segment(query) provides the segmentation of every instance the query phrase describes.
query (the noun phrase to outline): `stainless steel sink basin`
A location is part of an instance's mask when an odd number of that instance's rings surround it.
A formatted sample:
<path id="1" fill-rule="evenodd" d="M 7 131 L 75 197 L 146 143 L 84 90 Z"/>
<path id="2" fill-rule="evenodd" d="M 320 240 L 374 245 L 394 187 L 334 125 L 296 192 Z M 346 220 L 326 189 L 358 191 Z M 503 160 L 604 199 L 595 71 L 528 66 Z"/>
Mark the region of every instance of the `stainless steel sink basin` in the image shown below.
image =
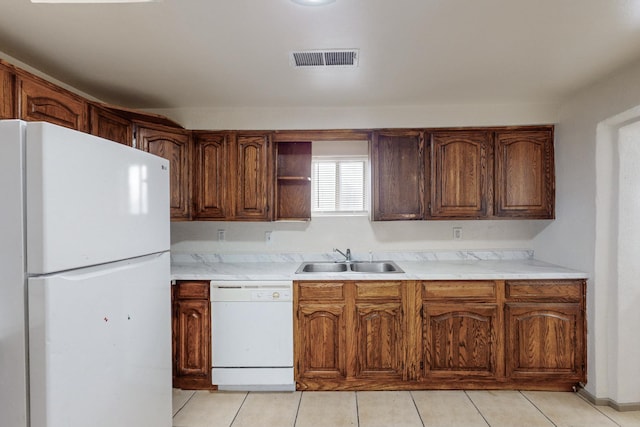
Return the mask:
<path id="1" fill-rule="evenodd" d="M 368 273 L 400 273 L 405 272 L 392 261 L 375 261 L 373 262 L 357 262 L 350 265 L 351 270 L 355 272 Z"/>
<path id="2" fill-rule="evenodd" d="M 302 264 L 295 273 L 308 273 L 331 272 L 344 272 L 348 271 L 348 264 L 344 263 L 328 262 L 308 262 Z"/>
<path id="3" fill-rule="evenodd" d="M 405 273 L 394 261 L 384 261 L 362 262 L 357 261 L 355 262 L 308 262 L 302 263 L 296 272 L 296 274 L 305 273 L 328 273 L 332 272 L 353 273 Z"/>

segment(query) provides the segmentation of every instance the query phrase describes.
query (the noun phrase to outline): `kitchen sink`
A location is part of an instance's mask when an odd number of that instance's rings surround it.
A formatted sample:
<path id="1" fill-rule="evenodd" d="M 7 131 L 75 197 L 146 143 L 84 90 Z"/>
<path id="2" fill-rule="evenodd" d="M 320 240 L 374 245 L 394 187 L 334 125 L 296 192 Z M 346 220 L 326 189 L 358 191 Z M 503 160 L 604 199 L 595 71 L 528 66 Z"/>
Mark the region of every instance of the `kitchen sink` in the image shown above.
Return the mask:
<path id="1" fill-rule="evenodd" d="M 305 262 L 300 265 L 295 274 L 306 273 L 326 273 L 331 272 L 354 273 L 405 273 L 394 261 L 378 261 L 368 262 L 357 261 L 353 262 Z"/>
<path id="2" fill-rule="evenodd" d="M 390 261 L 378 261 L 374 262 L 357 262 L 350 265 L 352 271 L 356 272 L 369 273 L 385 273 L 404 272 L 394 262 Z"/>
<path id="3" fill-rule="evenodd" d="M 331 272 L 347 272 L 349 267 L 347 263 L 325 262 L 307 262 L 302 264 L 296 272 L 297 273 L 308 273 Z"/>

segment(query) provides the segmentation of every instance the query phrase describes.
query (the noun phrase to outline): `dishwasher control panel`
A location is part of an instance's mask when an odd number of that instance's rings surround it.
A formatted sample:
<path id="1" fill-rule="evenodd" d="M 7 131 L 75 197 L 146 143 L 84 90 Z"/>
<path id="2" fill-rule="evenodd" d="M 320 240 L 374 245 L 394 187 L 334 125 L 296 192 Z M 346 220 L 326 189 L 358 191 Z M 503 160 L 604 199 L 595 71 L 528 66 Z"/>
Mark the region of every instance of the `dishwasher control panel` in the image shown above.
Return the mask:
<path id="1" fill-rule="evenodd" d="M 292 282 L 288 281 L 211 281 L 211 301 L 235 301 L 258 302 L 288 302 L 292 301 Z"/>
<path id="2" fill-rule="evenodd" d="M 291 291 L 283 289 L 266 289 L 264 290 L 259 290 L 251 291 L 251 301 L 291 301 Z"/>

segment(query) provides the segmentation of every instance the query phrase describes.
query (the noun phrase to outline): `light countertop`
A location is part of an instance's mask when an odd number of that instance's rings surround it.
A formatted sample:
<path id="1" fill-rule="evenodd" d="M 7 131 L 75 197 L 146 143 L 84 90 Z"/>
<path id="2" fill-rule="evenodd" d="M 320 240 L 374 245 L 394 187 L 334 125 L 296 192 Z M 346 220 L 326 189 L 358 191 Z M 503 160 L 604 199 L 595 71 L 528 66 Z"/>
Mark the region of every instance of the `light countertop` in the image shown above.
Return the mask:
<path id="1" fill-rule="evenodd" d="M 295 273 L 303 261 L 331 261 L 325 256 L 285 256 L 225 257 L 196 254 L 172 256 L 171 276 L 173 280 L 360 280 L 480 280 L 535 279 L 587 279 L 586 273 L 544 262 L 535 259 L 531 251 L 514 251 L 506 252 L 484 251 L 466 251 L 468 252 L 416 254 L 376 254 L 373 260 L 393 260 L 405 273 L 358 273 L 352 272 L 330 273 Z"/>

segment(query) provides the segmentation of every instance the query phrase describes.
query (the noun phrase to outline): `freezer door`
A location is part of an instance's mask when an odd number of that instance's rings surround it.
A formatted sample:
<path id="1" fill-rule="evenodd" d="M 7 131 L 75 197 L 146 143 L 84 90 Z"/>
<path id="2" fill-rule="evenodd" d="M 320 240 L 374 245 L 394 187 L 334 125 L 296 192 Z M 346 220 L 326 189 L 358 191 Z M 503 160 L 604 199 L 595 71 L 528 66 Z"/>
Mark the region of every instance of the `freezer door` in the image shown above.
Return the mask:
<path id="1" fill-rule="evenodd" d="M 48 123 L 27 123 L 26 139 L 27 269 L 30 274 L 44 274 L 99 264 L 168 250 L 170 245 L 169 230 L 169 162 L 157 156 L 100 138 Z"/>
<path id="2" fill-rule="evenodd" d="M 132 260 L 36 278 L 30 278 L 28 282 L 30 365 L 30 398 L 32 427 L 107 427 L 122 426 L 151 427 L 170 427 L 172 422 L 171 371 L 171 339 L 169 253 L 164 253 Z"/>

